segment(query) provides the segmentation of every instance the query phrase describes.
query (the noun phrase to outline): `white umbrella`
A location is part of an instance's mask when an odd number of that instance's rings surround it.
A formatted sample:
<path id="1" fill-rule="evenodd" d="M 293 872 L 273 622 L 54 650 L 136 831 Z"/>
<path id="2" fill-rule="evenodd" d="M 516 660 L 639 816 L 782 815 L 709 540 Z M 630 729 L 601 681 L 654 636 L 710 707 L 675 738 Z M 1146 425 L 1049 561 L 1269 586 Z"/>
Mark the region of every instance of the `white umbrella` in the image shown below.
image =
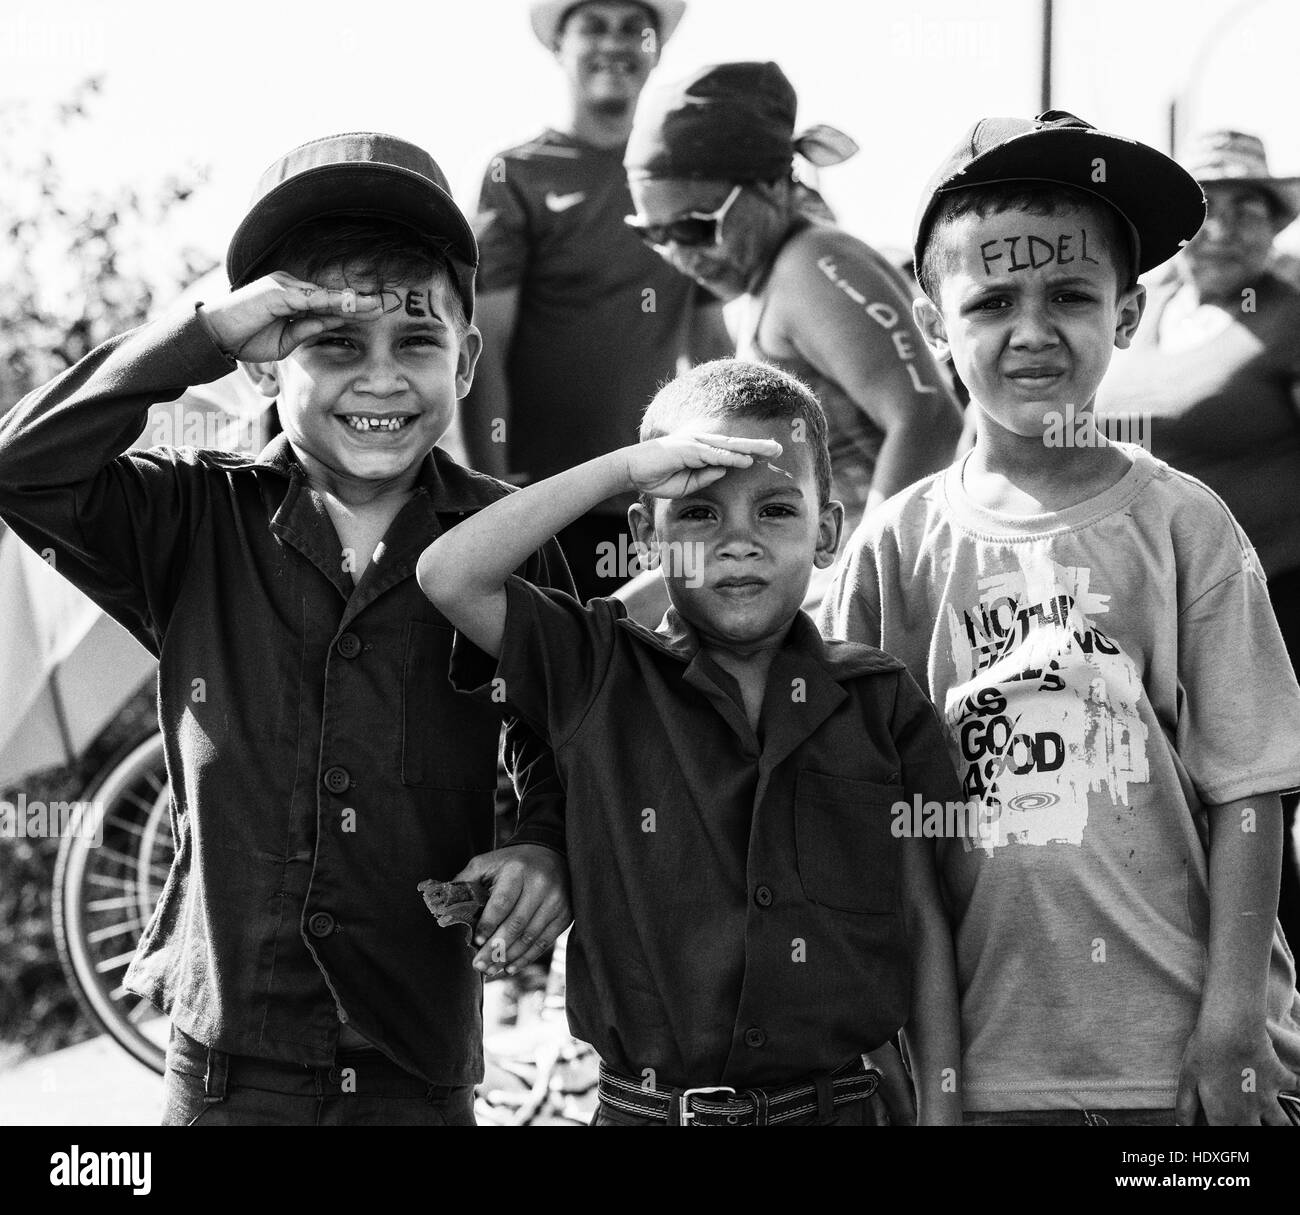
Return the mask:
<path id="1" fill-rule="evenodd" d="M 122 628 L 113 621 L 7 529 L 0 536 L 0 788 L 11 788 L 34 771 L 73 762 L 154 672 L 154 659 Z"/>

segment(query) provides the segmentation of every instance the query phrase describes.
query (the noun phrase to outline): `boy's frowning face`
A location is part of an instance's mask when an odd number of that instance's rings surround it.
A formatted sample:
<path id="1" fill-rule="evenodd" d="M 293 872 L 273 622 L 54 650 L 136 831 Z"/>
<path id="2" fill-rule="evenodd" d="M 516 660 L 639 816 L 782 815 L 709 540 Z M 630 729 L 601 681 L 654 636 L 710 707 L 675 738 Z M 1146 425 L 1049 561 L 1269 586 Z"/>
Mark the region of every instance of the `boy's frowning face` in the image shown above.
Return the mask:
<path id="1" fill-rule="evenodd" d="M 1077 414 L 1091 405 L 1115 347 L 1126 348 L 1140 318 L 1145 292 L 1138 286 L 1118 293 L 1117 251 L 1110 247 L 1114 225 L 1103 223 L 1092 208 L 1079 205 L 1043 217 L 1016 207 L 984 217 L 971 213 L 959 217 L 934 237 L 948 242 L 949 259 L 939 287 L 940 302 L 919 301 L 916 317 L 937 355 L 950 357 L 972 397 L 998 424 L 1023 437 L 1040 436 L 1051 421 L 1044 416 L 1064 412 L 1069 405 Z"/>
<path id="2" fill-rule="evenodd" d="M 286 435 L 292 443 L 341 477 L 359 481 L 378 482 L 399 478 L 419 464 L 452 422 L 457 401 L 469 390 L 480 344 L 478 331 L 472 327 L 459 337 L 447 296 L 452 289 L 440 276 L 392 283 L 382 288 L 383 314 L 311 337 L 273 367 L 273 389 Z M 316 276 L 321 286 L 372 292 L 378 287 L 338 270 Z"/>
<path id="3" fill-rule="evenodd" d="M 724 477 L 689 497 L 654 501 L 653 521 L 639 503 L 630 510 L 630 523 L 639 542 L 659 544 L 661 563 L 674 607 L 700 634 L 704 643 L 744 649 L 783 635 L 805 595 L 814 565 L 823 569 L 833 562 L 843 515 L 839 502 L 819 506 L 813 455 L 808 442 L 792 441 L 790 424 L 778 420 L 760 421 L 701 419 L 700 430 L 750 438 L 774 438 L 783 445 L 783 454 L 770 461 L 759 458 L 748 468 L 729 470 Z"/>

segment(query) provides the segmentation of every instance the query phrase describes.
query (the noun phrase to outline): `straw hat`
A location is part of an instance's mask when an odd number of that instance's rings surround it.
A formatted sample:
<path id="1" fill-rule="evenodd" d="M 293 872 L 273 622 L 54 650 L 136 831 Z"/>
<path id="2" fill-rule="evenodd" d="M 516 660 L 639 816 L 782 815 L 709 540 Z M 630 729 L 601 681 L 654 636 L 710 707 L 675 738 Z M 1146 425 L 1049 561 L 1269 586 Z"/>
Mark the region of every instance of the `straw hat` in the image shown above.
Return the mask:
<path id="1" fill-rule="evenodd" d="M 531 5 L 530 18 L 533 30 L 539 40 L 548 50 L 553 48 L 565 15 L 584 0 L 545 0 Z M 656 15 L 659 46 L 665 44 L 680 22 L 686 7 L 684 0 L 635 0 Z"/>
<path id="2" fill-rule="evenodd" d="M 1231 183 L 1256 187 L 1274 200 L 1281 226 L 1288 224 L 1300 214 L 1300 177 L 1275 177 L 1269 171 L 1263 141 L 1256 136 L 1232 130 L 1216 130 L 1202 134 L 1195 140 L 1182 160 L 1184 167 L 1203 185 L 1214 183 Z"/>

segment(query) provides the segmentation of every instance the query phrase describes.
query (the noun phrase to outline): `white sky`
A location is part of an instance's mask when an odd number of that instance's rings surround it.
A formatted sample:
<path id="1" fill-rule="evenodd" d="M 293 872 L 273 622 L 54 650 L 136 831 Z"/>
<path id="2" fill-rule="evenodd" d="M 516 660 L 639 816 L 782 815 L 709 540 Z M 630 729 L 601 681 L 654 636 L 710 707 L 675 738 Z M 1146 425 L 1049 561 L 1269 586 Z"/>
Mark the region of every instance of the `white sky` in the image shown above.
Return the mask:
<path id="1" fill-rule="evenodd" d="M 106 89 L 89 136 L 65 156 L 68 175 L 90 182 L 150 181 L 193 162 L 211 166 L 211 181 L 178 235 L 220 256 L 261 169 L 294 144 L 334 131 L 378 128 L 423 144 L 439 159 L 463 205 L 470 205 L 490 154 L 535 132 L 563 111 L 561 77 L 527 25 L 527 0 L 292 0 L 228 0 L 196 8 L 162 0 L 6 0 L 0 22 L 0 100 L 56 98 L 89 72 L 106 73 Z M 823 173 L 822 186 L 846 226 L 877 246 L 904 247 L 920 185 L 974 118 L 997 113 L 1032 115 L 1038 109 L 1039 0 L 924 0 L 908 5 L 870 0 L 693 0 L 658 69 L 668 79 L 709 61 L 776 58 L 800 92 L 800 123 L 829 122 L 851 133 L 864 149 L 854 160 Z M 1265 137 L 1274 171 L 1300 173 L 1296 49 L 1300 42 L 1300 4 L 1285 0 L 1057 0 L 1054 104 L 1103 127 L 1165 147 L 1168 103 L 1197 65 L 1192 126 L 1235 125 Z"/>

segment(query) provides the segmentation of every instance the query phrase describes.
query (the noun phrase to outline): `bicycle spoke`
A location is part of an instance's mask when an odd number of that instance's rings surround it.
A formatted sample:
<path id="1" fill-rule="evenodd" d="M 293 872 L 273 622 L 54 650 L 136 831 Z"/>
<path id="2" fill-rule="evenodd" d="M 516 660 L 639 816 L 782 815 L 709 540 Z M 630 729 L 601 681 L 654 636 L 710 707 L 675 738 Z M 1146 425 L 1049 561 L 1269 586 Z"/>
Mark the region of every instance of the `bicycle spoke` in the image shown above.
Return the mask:
<path id="1" fill-rule="evenodd" d="M 146 998 L 139 998 L 137 1004 L 127 1014 L 127 1018 L 132 1024 L 137 1025 L 144 1021 L 160 1015 L 155 1007 Z"/>
<path id="2" fill-rule="evenodd" d="M 113 898 L 98 899 L 86 902 L 84 908 L 87 913 L 100 913 L 121 910 L 134 907 L 136 900 L 129 895 Z"/>
<path id="3" fill-rule="evenodd" d="M 106 974 L 115 969 L 128 965 L 135 953 L 135 948 L 129 951 L 96 963 L 94 968 L 98 974 Z"/>
<path id="4" fill-rule="evenodd" d="M 105 828 L 112 826 L 140 838 L 144 836 L 145 830 L 143 824 L 127 819 L 116 816 L 105 816 Z"/>
<path id="5" fill-rule="evenodd" d="M 86 874 L 83 880 L 86 885 L 106 886 L 113 889 L 126 891 L 131 889 L 134 883 L 128 879 L 99 874 Z"/>
<path id="6" fill-rule="evenodd" d="M 146 820 L 152 809 L 152 799 L 145 799 L 140 795 L 132 791 L 126 791 L 121 796 L 120 800 L 131 804 L 137 807 L 143 814 Z"/>
<path id="7" fill-rule="evenodd" d="M 142 926 L 138 918 L 133 917 L 116 925 L 112 925 L 86 933 L 87 942 L 93 944 L 129 933 L 138 936 Z"/>
<path id="8" fill-rule="evenodd" d="M 105 846 L 101 846 L 94 851 L 95 858 L 100 861 L 108 860 L 117 862 L 130 872 L 134 872 L 136 867 L 136 859 L 123 852 Z"/>

